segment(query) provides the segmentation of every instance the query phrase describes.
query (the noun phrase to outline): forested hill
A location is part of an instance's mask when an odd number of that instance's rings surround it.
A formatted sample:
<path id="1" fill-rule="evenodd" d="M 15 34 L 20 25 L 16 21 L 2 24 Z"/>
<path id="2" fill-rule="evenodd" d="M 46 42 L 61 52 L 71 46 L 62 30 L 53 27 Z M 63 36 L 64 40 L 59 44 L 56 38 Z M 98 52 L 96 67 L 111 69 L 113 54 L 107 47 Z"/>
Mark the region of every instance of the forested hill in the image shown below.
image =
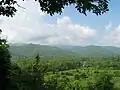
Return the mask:
<path id="1" fill-rule="evenodd" d="M 22 56 L 29 57 L 33 57 L 39 53 L 42 56 L 104 56 L 102 57 L 108 56 L 119 55 L 120 53 L 120 48 L 111 46 L 87 46 L 83 47 L 79 46 L 50 46 L 46 45 L 30 44 L 20 44 L 22 45 L 16 44 L 10 44 L 10 51 L 12 56 L 18 57 Z"/>

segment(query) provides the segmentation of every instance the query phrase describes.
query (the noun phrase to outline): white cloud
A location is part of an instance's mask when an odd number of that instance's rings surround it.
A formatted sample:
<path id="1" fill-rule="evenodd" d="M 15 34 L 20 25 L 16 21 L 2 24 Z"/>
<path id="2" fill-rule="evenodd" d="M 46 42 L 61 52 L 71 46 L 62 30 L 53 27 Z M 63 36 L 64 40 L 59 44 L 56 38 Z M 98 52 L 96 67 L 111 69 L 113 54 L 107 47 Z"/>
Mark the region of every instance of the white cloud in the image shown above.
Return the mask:
<path id="1" fill-rule="evenodd" d="M 59 24 L 58 23 L 54 24 L 51 28 L 49 26 L 49 29 L 51 29 L 52 34 L 50 38 L 47 39 L 47 42 L 50 44 L 66 44 L 79 45 L 83 43 L 89 42 L 90 39 L 96 34 L 95 30 L 88 28 L 90 27 L 83 26 L 76 24 L 70 23 L 70 22 L 66 24 L 65 24 L 67 21 L 64 22 Z M 63 18 L 63 21 L 65 17 L 61 18 L 61 21 Z"/>
<path id="2" fill-rule="evenodd" d="M 112 30 L 105 36 L 104 37 L 101 41 L 102 44 L 109 45 L 119 46 L 120 44 L 120 25 L 117 26 L 119 27 L 117 27 L 113 30 Z"/>
<path id="3" fill-rule="evenodd" d="M 66 25 L 71 24 L 71 21 L 69 17 L 65 16 L 61 19 L 58 18 L 57 23 L 59 25 Z"/>
<path id="4" fill-rule="evenodd" d="M 7 35 L 8 37 L 8 41 L 11 42 L 20 43 L 29 42 L 33 43 L 48 44 L 52 45 L 63 44 L 79 45 L 83 44 L 90 43 L 90 42 L 96 34 L 96 31 L 87 26 L 83 26 L 78 24 L 73 23 L 71 19 L 67 16 L 62 17 L 57 19 L 56 23 L 51 24 L 47 23 L 48 22 L 43 19 L 46 17 L 46 14 L 40 11 L 39 5 L 37 5 L 37 3 L 29 1 L 27 1 L 23 3 L 20 2 L 20 6 L 21 5 L 27 9 L 24 10 L 19 8 L 19 10 L 16 16 L 12 18 L 1 18 L 2 22 L 0 25 L 0 26 L 3 30 L 4 35 Z"/>
<path id="5" fill-rule="evenodd" d="M 110 21 L 109 24 L 105 26 L 106 31 L 109 31 L 112 26 L 112 23 Z"/>

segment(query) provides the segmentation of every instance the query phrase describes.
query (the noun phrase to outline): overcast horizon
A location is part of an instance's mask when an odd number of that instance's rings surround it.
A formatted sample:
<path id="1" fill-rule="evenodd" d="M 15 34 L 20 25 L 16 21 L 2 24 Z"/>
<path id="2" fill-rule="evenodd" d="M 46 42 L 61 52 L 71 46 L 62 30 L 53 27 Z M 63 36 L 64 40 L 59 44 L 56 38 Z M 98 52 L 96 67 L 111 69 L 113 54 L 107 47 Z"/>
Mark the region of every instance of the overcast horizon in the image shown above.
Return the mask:
<path id="1" fill-rule="evenodd" d="M 105 14 L 101 16 L 97 16 L 91 13 L 87 13 L 89 14 L 86 16 L 77 12 L 74 8 L 73 6 L 69 7 L 66 7 L 62 15 L 55 14 L 55 16 L 50 16 L 41 11 L 38 3 L 33 1 L 27 0 L 29 1 L 20 1 L 19 4 L 26 9 L 25 9 L 18 7 L 17 6 L 17 10 L 18 10 L 16 14 L 13 18 L 0 16 L 0 26 L 3 31 L 3 36 L 7 36 L 9 43 L 29 43 L 53 45 L 68 45 L 85 46 L 90 45 L 105 46 L 120 46 L 120 22 L 118 18 L 120 15 L 120 14 L 119 10 L 117 6 L 119 5 L 120 1 L 120 0 L 116 0 L 116 2 L 115 2 L 111 0 L 109 7 L 110 11 Z"/>

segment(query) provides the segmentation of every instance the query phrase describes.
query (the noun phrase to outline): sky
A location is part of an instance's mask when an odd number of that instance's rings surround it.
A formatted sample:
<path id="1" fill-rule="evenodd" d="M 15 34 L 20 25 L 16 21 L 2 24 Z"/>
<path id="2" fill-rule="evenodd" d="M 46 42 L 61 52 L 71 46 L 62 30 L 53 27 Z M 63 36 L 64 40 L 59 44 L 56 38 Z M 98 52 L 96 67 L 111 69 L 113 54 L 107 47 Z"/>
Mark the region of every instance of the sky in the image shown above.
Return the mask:
<path id="1" fill-rule="evenodd" d="M 11 43 L 33 43 L 37 44 L 54 45 L 81 45 L 79 46 L 86 45 L 103 45 L 116 46 L 120 46 L 120 22 L 119 18 L 120 14 L 120 5 L 119 7 L 120 0 L 111 0 L 109 6 L 110 11 L 105 14 L 100 16 L 96 16 L 96 15 L 92 13 L 88 13 L 86 17 L 85 15 L 79 13 L 73 6 L 69 6 L 65 8 L 62 14 L 62 15 L 55 14 L 54 16 L 47 15 L 47 14 L 41 11 L 38 3 L 31 0 L 24 1 L 20 0 L 18 1 L 21 6 L 25 8 L 26 9 L 21 8 L 16 6 L 17 10 L 18 10 L 16 14 L 13 18 L 0 16 L 0 28 L 3 30 L 2 37 L 6 38 L 7 37 L 8 42 Z"/>

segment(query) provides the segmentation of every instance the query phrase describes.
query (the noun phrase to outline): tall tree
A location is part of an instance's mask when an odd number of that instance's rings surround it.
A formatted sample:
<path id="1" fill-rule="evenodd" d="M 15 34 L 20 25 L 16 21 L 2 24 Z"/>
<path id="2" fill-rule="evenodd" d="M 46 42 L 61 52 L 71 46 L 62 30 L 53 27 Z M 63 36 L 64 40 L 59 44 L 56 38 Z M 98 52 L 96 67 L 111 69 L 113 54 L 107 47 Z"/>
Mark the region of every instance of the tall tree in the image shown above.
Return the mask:
<path id="1" fill-rule="evenodd" d="M 10 77 L 9 79 L 10 75 L 9 77 L 10 73 L 10 54 L 8 49 L 9 47 L 5 39 L 2 39 L 0 36 L 0 90 L 7 90 L 7 86 L 8 88 L 10 84 Z M 0 29 L 0 34 L 2 32 Z"/>
<path id="2" fill-rule="evenodd" d="M 35 61 L 36 65 L 38 65 L 40 60 L 39 52 L 35 58 L 37 60 Z"/>

